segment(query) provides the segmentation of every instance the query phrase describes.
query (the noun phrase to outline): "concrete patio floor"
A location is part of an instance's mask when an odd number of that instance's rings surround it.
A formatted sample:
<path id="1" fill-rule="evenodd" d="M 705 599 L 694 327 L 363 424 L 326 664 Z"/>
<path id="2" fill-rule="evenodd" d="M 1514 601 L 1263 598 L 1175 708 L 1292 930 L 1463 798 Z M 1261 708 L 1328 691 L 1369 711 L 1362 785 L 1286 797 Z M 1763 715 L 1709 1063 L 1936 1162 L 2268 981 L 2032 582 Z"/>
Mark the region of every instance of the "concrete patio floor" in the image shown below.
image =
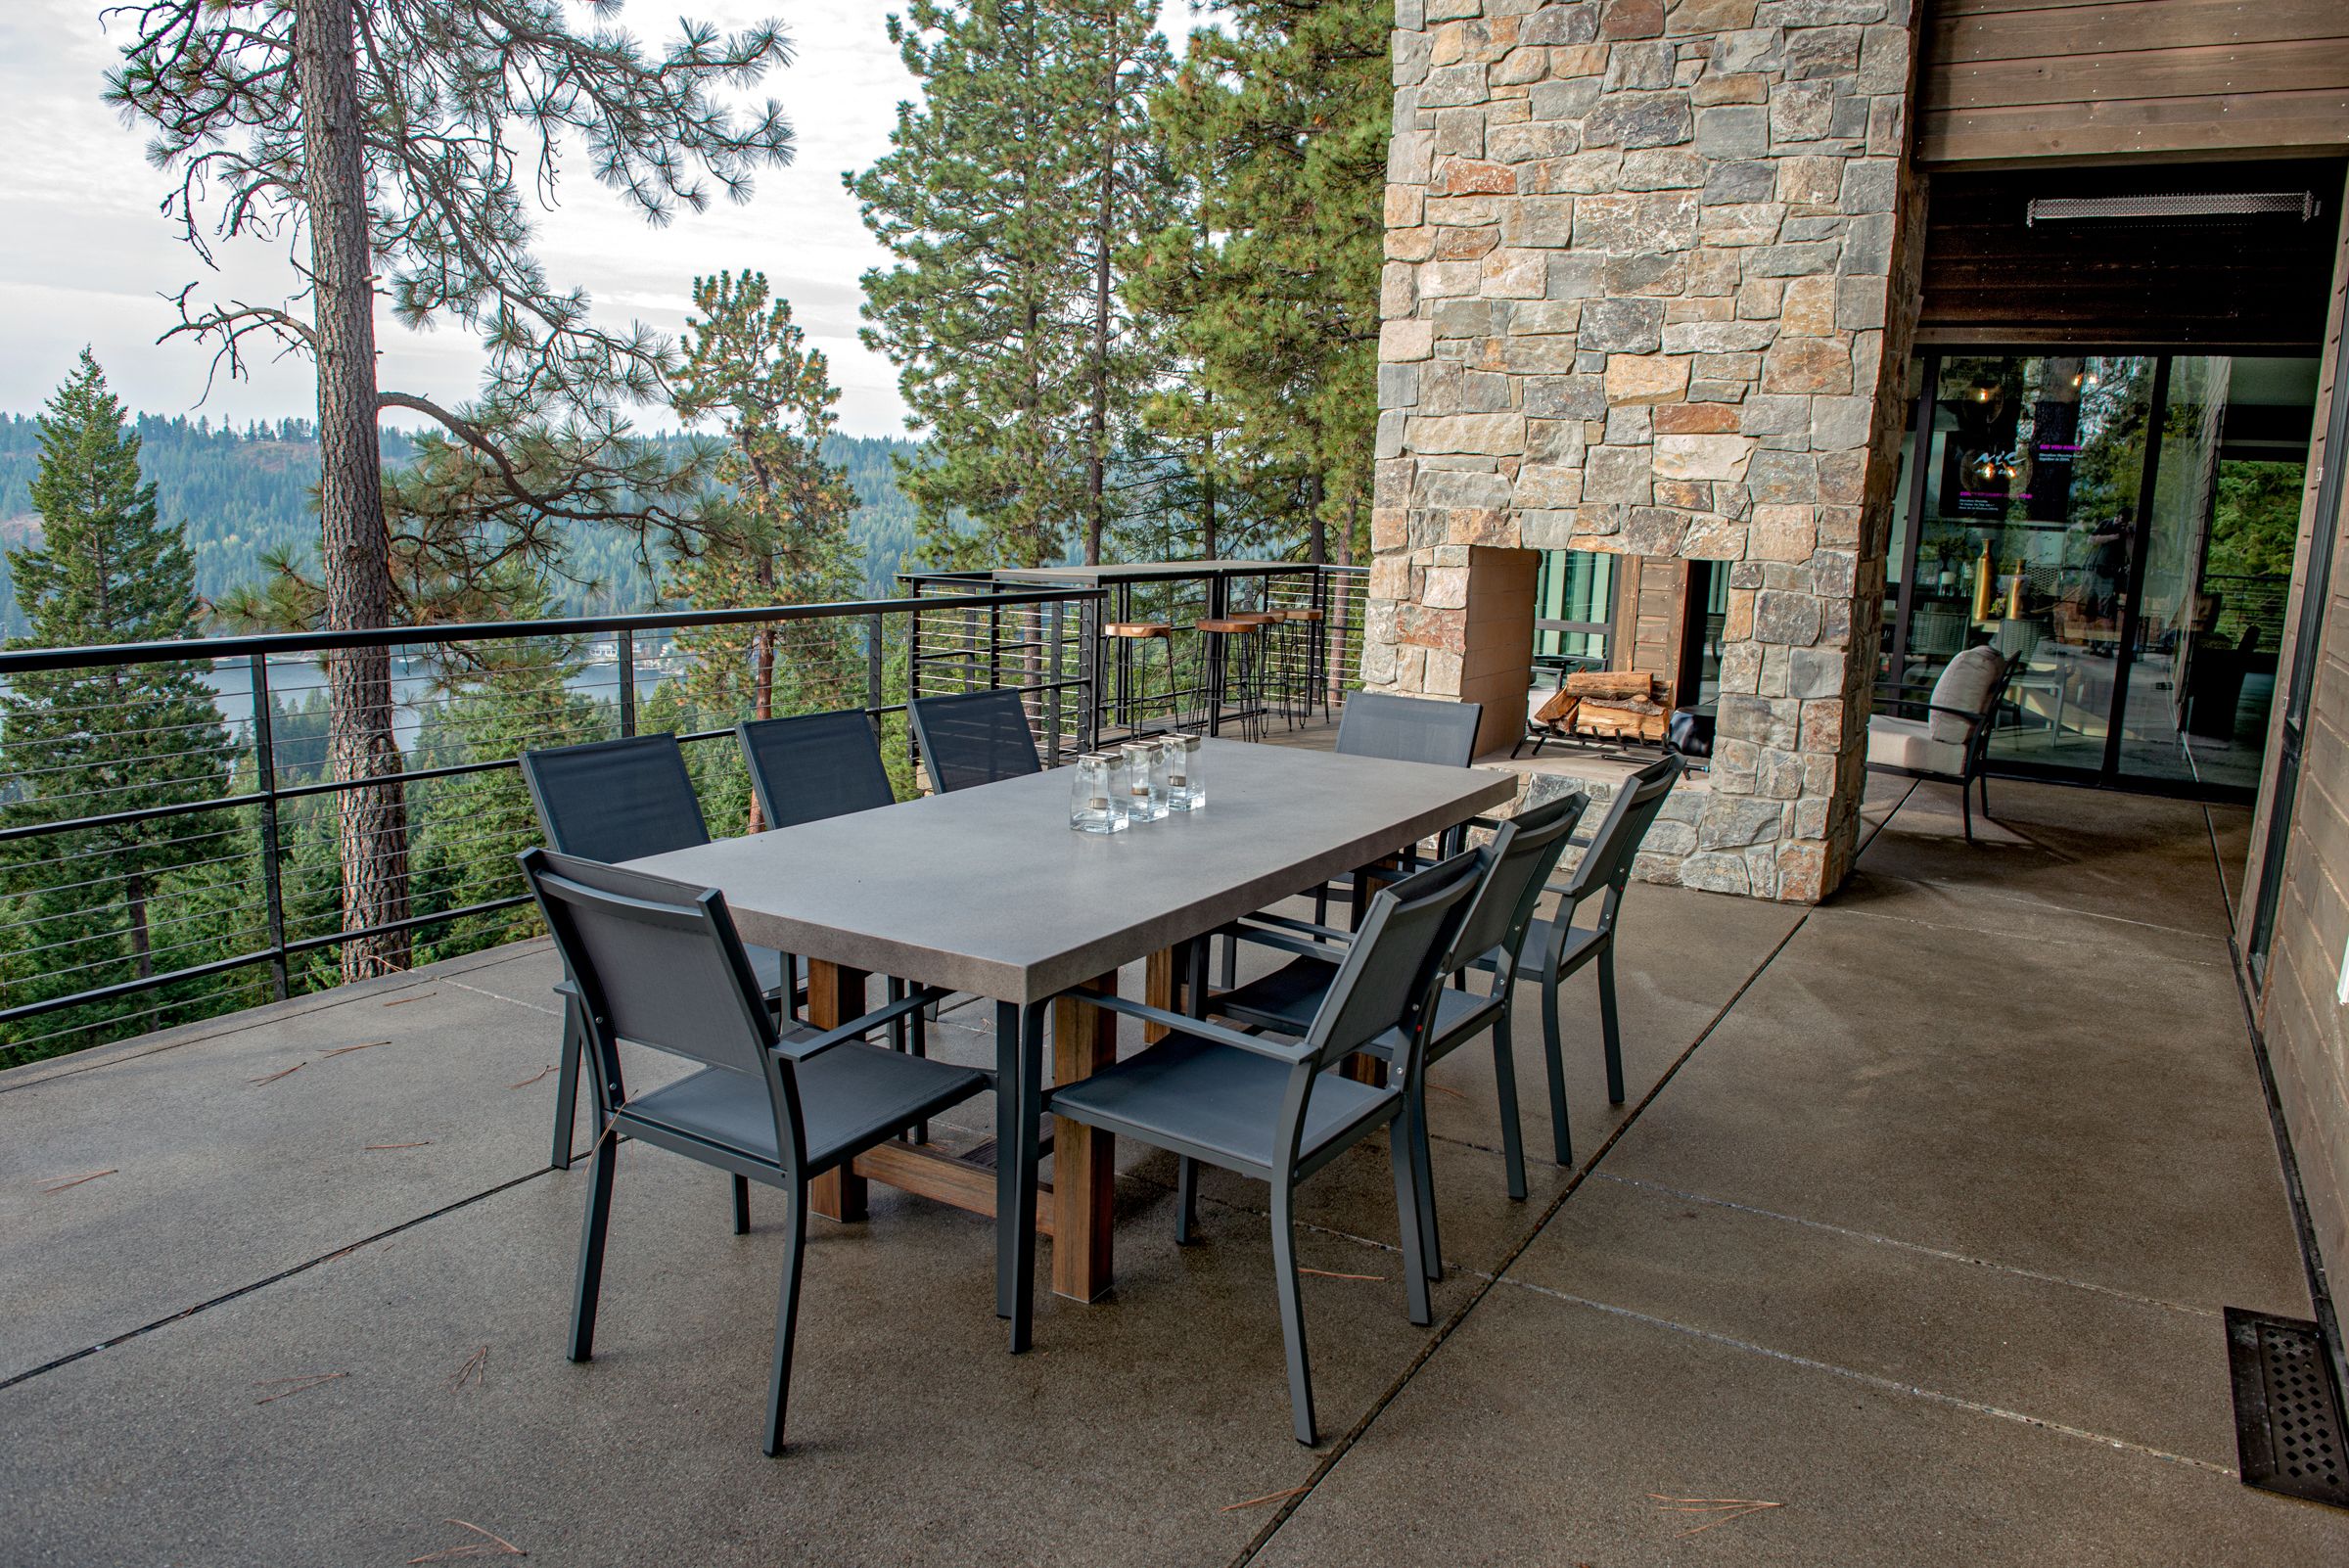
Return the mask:
<path id="1" fill-rule="evenodd" d="M 779 1243 L 758 1193 L 750 1236 L 730 1236 L 723 1178 L 649 1149 L 622 1158 L 596 1362 L 575 1367 L 561 1354 L 584 1174 L 542 1170 L 555 1043 L 551 954 L 530 944 L 0 1076 L 0 1563 L 406 1563 L 496 1534 L 544 1563 L 1829 1564 L 2349 1562 L 2349 1514 L 2247 1490 L 2236 1482 L 2221 1309 L 2311 1310 L 2224 938 L 2244 812 L 2050 787 L 1993 786 L 2002 821 L 1965 847 L 1948 791 L 1882 780 L 1870 802 L 1871 840 L 1847 890 L 1817 911 L 1637 886 L 1626 905 L 1623 989 L 1630 1104 L 1605 1105 L 1588 975 L 1569 993 L 1577 1170 L 1535 1163 L 1530 1202 L 1503 1197 L 1487 1059 L 1464 1051 L 1436 1070 L 1437 1173 L 1449 1263 L 1432 1330 L 1405 1319 L 1384 1150 L 1368 1145 L 1306 1188 L 1305 1294 L 1324 1443 L 1304 1451 L 1289 1434 L 1261 1189 L 1210 1179 L 1202 1247 L 1172 1245 L 1172 1162 L 1121 1149 L 1118 1292 L 1102 1305 L 1040 1301 L 1033 1354 L 1002 1353 L 986 1222 L 876 1187 L 869 1222 L 818 1227 L 810 1250 L 788 1455 L 767 1461 L 756 1446 Z M 1535 1008 L 1516 1040 L 1529 1150 L 1547 1149 Z M 937 1031 L 938 1053 L 991 1062 L 980 1007 Z M 1780 1505 L 1732 1517 L 1672 1510 L 1669 1499 L 1746 1499 Z M 976 1141 L 991 1109 L 979 1099 L 940 1138 Z M 48 1194 L 50 1178 L 114 1173 Z"/>

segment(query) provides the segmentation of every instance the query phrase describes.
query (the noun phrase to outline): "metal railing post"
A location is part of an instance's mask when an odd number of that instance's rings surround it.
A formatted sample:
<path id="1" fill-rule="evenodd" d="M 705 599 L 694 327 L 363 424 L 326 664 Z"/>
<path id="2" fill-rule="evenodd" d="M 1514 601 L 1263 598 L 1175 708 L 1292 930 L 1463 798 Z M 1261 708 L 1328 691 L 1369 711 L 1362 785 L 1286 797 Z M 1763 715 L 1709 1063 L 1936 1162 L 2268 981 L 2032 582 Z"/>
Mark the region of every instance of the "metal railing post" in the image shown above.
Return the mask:
<path id="1" fill-rule="evenodd" d="M 885 615 L 876 611 L 869 617 L 866 667 L 866 706 L 877 743 L 882 738 L 883 727 L 880 710 L 885 702 L 885 665 L 884 658 Z"/>
<path id="2" fill-rule="evenodd" d="M 291 992 L 284 917 L 271 704 L 265 654 L 254 653 L 249 659 L 257 791 L 263 797 L 258 805 L 266 916 L 271 955 L 269 962 L 274 999 L 285 1000 Z"/>
<path id="3" fill-rule="evenodd" d="M 1096 750 L 1099 744 L 1101 705 L 1100 670 L 1101 652 L 1104 640 L 1099 633 L 1099 619 L 1102 600 L 1088 598 L 1079 616 L 1082 645 L 1080 655 L 1080 667 L 1084 672 L 1082 744 L 1085 751 Z"/>
<path id="4" fill-rule="evenodd" d="M 633 634 L 632 629 L 622 628 L 617 634 L 620 732 L 622 739 L 636 735 L 636 708 Z"/>
<path id="5" fill-rule="evenodd" d="M 1045 638 L 1047 649 L 1049 705 L 1046 749 L 1046 766 L 1058 766 L 1060 761 L 1063 692 L 1060 681 L 1064 653 L 1062 605 L 1057 601 L 1047 606 Z"/>

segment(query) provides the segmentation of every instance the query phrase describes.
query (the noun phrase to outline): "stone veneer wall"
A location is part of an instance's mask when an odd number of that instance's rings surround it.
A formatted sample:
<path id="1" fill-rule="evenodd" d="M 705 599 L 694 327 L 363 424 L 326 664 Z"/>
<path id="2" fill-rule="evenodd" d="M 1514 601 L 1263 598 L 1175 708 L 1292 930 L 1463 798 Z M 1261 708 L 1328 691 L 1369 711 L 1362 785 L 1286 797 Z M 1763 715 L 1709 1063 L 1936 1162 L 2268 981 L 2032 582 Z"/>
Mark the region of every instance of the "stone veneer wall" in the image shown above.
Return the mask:
<path id="1" fill-rule="evenodd" d="M 1890 508 L 1901 441 L 1922 199 L 1908 161 L 1915 48 L 1914 0 L 1398 0 L 1381 347 L 1379 455 L 1363 675 L 1372 689 L 1457 698 L 1470 552 L 1477 545 L 1677 555 L 1730 563 L 1719 734 L 1711 776 L 1651 838 L 1642 874 L 1722 891 L 1815 901 L 1842 881 L 1855 847 Z"/>

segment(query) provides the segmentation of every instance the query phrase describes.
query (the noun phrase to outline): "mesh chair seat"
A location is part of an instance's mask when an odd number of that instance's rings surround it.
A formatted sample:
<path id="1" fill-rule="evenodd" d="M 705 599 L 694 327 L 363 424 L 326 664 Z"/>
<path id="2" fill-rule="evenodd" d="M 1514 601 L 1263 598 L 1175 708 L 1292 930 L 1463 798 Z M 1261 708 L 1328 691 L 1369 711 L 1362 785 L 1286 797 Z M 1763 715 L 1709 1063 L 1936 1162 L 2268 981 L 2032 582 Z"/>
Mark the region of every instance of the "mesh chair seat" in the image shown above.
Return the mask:
<path id="1" fill-rule="evenodd" d="M 1253 1170 L 1266 1171 L 1284 1162 L 1285 1152 L 1274 1147 L 1280 1130 L 1277 1112 L 1293 1072 L 1290 1065 L 1175 1032 L 1139 1054 L 1054 1091 L 1052 1111 L 1110 1130 L 1183 1143 Z M 1308 1099 L 1299 1159 L 1310 1165 L 1313 1154 L 1392 1104 L 1401 1094 L 1398 1088 L 1376 1088 L 1325 1072 L 1317 1075 Z"/>
<path id="2" fill-rule="evenodd" d="M 988 1086 L 983 1072 L 851 1041 L 796 1065 L 806 1149 L 806 1167 L 812 1172 L 830 1167 L 845 1154 L 869 1147 L 878 1136 L 896 1133 Z M 759 1154 L 779 1165 L 772 1110 L 763 1084 L 724 1068 L 706 1068 L 664 1087 L 630 1098 L 622 1113 L 623 1122 L 645 1122 L 688 1137 Z M 808 1031 L 790 1031 L 785 1038 L 813 1038 Z"/>
<path id="3" fill-rule="evenodd" d="M 1554 977 L 1549 977 L 1547 969 L 1552 943 L 1556 940 L 1555 923 L 1547 918 L 1537 918 L 1529 922 L 1523 948 L 1529 959 L 1526 969 L 1527 978 L 1543 977 L 1561 979 L 1571 975 L 1593 956 L 1607 933 L 1596 928 L 1576 926 L 1570 927 Z M 1494 955 L 1488 954 L 1474 960 L 1475 969 L 1490 972 L 1497 966 Z"/>

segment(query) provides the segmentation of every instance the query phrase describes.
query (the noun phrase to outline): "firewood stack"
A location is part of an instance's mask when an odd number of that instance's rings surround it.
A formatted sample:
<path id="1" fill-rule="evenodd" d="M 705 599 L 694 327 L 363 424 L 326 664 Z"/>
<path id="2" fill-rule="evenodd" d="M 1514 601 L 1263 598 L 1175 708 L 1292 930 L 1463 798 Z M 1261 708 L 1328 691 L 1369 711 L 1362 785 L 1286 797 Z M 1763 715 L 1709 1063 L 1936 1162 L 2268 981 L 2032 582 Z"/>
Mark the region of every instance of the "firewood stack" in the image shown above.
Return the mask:
<path id="1" fill-rule="evenodd" d="M 1655 698 L 1655 677 L 1640 671 L 1583 671 L 1568 674 L 1561 688 L 1537 713 L 1538 721 L 1594 738 L 1662 742 L 1667 732 L 1668 712 Z"/>

